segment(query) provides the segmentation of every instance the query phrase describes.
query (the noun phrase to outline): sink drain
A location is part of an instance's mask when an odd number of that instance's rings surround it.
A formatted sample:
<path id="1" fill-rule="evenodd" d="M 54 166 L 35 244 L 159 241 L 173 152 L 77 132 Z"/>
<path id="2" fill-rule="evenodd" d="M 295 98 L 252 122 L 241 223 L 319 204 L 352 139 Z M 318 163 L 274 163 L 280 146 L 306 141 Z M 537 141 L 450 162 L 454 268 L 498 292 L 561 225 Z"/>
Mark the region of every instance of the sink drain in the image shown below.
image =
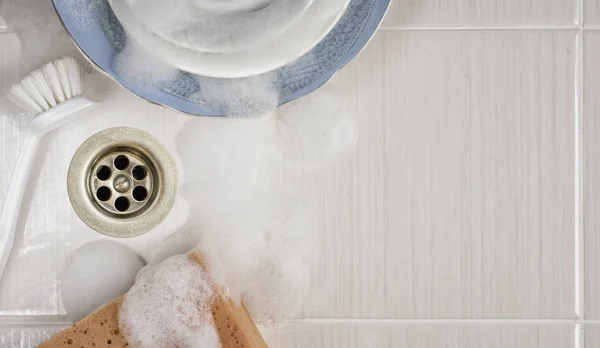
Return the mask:
<path id="1" fill-rule="evenodd" d="M 174 202 L 177 186 L 176 165 L 171 155 L 155 138 L 144 132 L 133 128 L 121 127 L 104 130 L 94 135 L 84 142 L 77 151 L 70 164 L 68 176 L 68 191 L 73 208 L 81 219 L 89 226 L 100 233 L 115 237 L 133 237 L 148 232 L 166 218 Z"/>
<path id="2" fill-rule="evenodd" d="M 108 214 L 124 215 L 133 214 L 143 211 L 150 206 L 154 196 L 154 188 L 155 172 L 150 160 L 136 154 L 134 149 L 122 149 L 110 153 L 97 161 L 88 174 L 88 183 L 92 197 L 96 204 Z"/>

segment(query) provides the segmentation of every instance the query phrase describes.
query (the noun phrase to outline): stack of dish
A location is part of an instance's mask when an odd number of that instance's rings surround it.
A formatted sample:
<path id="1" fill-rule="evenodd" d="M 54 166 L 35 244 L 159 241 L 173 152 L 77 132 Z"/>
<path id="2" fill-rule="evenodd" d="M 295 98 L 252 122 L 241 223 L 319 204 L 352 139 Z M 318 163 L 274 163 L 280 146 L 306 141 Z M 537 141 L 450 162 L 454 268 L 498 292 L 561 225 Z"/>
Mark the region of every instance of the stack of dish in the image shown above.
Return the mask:
<path id="1" fill-rule="evenodd" d="M 280 105 L 315 90 L 358 54 L 374 33 L 391 0 L 175 0 L 167 2 L 158 0 L 100 0 L 108 3 L 101 7 L 97 26 L 81 28 L 69 10 L 70 0 L 53 0 L 55 8 L 66 29 L 84 54 L 98 67 L 135 94 L 147 100 L 188 114 L 214 116 L 226 114 L 218 105 L 201 102 L 201 81 L 233 81 L 250 77 L 273 76 L 278 90 Z M 113 65 L 115 57 L 124 47 L 128 38 L 135 41 L 158 60 L 180 70 L 176 79 L 156 88 L 148 88 L 115 73 Z M 186 12 L 179 11 L 179 6 L 188 6 Z"/>
<path id="2" fill-rule="evenodd" d="M 339 20 L 350 0 L 271 0 L 269 4 L 262 4 L 265 0 L 236 1 L 198 0 L 179 0 L 166 2 L 159 0 L 109 0 L 112 9 L 128 35 L 146 50 L 162 61 L 182 70 L 199 75 L 224 78 L 235 78 L 259 75 L 279 68 L 297 59 L 308 52 L 322 40 Z M 256 9 L 247 5 L 254 3 L 263 7 Z M 227 8 L 220 4 L 230 4 Z"/>

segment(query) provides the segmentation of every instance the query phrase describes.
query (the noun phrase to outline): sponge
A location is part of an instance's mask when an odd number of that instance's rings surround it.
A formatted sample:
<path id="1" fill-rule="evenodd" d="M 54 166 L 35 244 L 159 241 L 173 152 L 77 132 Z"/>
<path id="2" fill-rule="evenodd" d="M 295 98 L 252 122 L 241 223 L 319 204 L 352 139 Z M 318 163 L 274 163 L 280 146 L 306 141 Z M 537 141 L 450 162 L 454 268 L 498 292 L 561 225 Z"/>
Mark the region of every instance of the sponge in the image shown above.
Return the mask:
<path id="1" fill-rule="evenodd" d="M 131 347 L 120 331 L 118 318 L 119 308 L 123 298 L 119 298 L 59 333 L 52 338 L 37 347 L 42 348 L 72 347 L 77 348 L 118 348 Z M 223 348 L 266 348 L 267 346 L 256 326 L 244 306 L 236 304 L 224 295 L 221 289 L 215 289 L 215 295 L 210 306 L 211 313 Z M 189 258 L 199 264 L 202 268 L 207 269 L 204 259 L 198 252 L 189 253 Z"/>

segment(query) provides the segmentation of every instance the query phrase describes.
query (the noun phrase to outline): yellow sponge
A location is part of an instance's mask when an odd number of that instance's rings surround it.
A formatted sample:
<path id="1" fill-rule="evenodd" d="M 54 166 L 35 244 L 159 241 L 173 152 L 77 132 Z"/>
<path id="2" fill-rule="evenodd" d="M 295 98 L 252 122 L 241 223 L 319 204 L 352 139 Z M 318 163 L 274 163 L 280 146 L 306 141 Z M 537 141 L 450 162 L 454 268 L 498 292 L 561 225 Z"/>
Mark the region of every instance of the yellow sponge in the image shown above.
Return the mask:
<path id="1" fill-rule="evenodd" d="M 62 331 L 37 347 L 42 348 L 72 347 L 77 348 L 116 348 L 129 347 L 129 344 L 119 329 L 118 319 L 119 307 L 123 298 L 118 298 L 80 321 L 74 325 Z M 210 307 L 212 316 L 223 348 L 266 348 L 267 346 L 251 317 L 243 305 L 239 306 L 226 297 L 220 289 L 215 289 L 215 295 Z M 190 259 L 196 262 L 206 269 L 206 265 L 202 257 L 197 251 L 189 255 Z"/>

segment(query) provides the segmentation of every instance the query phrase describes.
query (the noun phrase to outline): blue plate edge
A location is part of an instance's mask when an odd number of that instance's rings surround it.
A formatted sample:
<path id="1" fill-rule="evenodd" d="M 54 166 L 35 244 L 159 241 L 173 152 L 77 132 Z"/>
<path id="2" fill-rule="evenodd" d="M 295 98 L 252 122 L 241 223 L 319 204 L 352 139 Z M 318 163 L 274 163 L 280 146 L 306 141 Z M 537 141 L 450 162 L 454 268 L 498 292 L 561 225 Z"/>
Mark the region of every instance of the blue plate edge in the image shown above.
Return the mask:
<path id="1" fill-rule="evenodd" d="M 83 30 L 70 23 L 65 22 L 61 13 L 64 9 L 60 9 L 55 0 L 51 1 L 61 23 L 81 53 L 100 71 L 117 83 L 131 92 L 138 97 L 153 104 L 162 106 L 175 111 L 192 116 L 214 116 L 221 117 L 225 115 L 162 90 L 151 90 L 139 86 L 119 77 L 114 71 L 112 67 L 98 61 L 100 56 L 112 55 L 105 60 L 112 62 L 111 58 L 114 54 L 114 48 L 103 34 L 101 42 L 91 42 L 81 37 L 93 29 Z M 383 0 L 375 3 L 369 14 L 368 18 L 358 36 L 347 50 L 327 72 L 322 74 L 310 84 L 280 99 L 278 106 L 308 95 L 321 87 L 339 71 L 349 63 L 367 46 L 377 30 L 392 0 Z M 103 48 L 95 54 L 96 60 L 92 59 L 90 52 L 94 52 L 100 48 Z"/>

